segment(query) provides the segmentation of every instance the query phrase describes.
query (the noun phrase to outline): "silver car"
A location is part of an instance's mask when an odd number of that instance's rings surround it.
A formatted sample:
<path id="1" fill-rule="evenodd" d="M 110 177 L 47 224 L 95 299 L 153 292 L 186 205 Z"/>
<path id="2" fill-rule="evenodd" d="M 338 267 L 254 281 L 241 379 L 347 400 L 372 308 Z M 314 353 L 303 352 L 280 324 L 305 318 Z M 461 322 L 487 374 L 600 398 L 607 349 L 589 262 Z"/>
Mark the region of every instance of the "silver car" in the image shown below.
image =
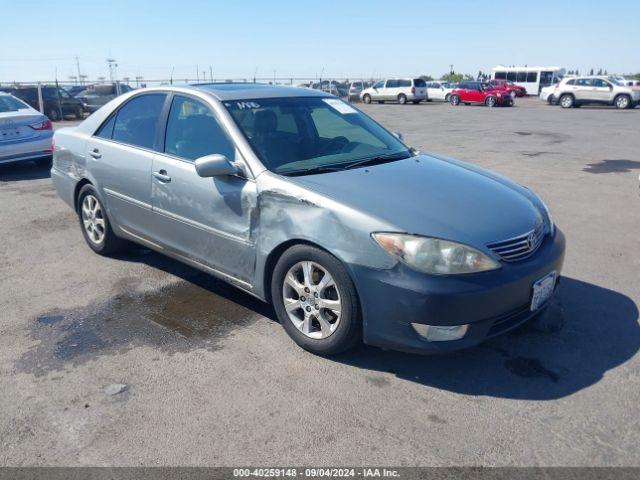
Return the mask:
<path id="1" fill-rule="evenodd" d="M 24 102 L 7 93 L 0 92 L 0 164 L 27 161 L 33 161 L 46 165 L 50 164 L 52 156 L 52 148 L 51 143 L 53 135 L 51 122 L 46 116 L 31 107 Z"/>
<path id="2" fill-rule="evenodd" d="M 77 212 L 82 233 L 89 247 L 99 254 L 110 254 L 126 246 L 125 240 L 139 243 L 223 279 L 273 305 L 284 328 L 296 343 L 313 353 L 336 354 L 360 342 L 414 352 L 446 351 L 470 346 L 514 328 L 545 310 L 556 288 L 564 258 L 564 239 L 542 201 L 531 191 L 500 176 L 456 160 L 419 154 L 363 113 L 339 99 L 316 90 L 249 84 L 217 84 L 194 87 L 163 87 L 128 93 L 110 102 L 78 126 L 56 131 L 52 178 L 60 196 Z"/>
<path id="3" fill-rule="evenodd" d="M 570 108 L 588 104 L 613 105 L 620 109 L 632 108 L 640 102 L 640 90 L 626 86 L 617 79 L 613 77 L 585 76 L 587 77 L 577 77 L 565 79 L 559 83 L 551 94 L 555 102 L 559 103 L 564 108 Z"/>

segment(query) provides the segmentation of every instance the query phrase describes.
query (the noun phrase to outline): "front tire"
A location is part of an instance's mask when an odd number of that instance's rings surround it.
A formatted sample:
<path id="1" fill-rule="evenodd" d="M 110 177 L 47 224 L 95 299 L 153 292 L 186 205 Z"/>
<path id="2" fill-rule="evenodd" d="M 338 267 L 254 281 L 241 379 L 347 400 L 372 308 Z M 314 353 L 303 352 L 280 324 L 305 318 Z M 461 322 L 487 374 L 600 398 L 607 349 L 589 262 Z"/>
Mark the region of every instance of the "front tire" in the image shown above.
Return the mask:
<path id="1" fill-rule="evenodd" d="M 454 106 L 458 106 L 460 103 L 460 99 L 458 95 L 451 95 L 449 99 L 450 104 Z"/>
<path id="2" fill-rule="evenodd" d="M 273 272 L 271 283 L 271 298 L 280 322 L 287 333 L 301 348 L 318 355 L 335 355 L 354 347 L 361 340 L 361 327 L 359 301 L 352 281 L 346 269 L 338 259 L 323 250 L 307 245 L 296 245 L 285 251 L 278 261 Z"/>
<path id="3" fill-rule="evenodd" d="M 571 108 L 574 106 L 575 100 L 574 102 L 574 97 L 571 95 L 565 94 L 560 97 L 559 102 L 562 108 Z"/>
<path id="4" fill-rule="evenodd" d="M 630 108 L 631 104 L 631 100 L 629 96 L 627 95 L 620 95 L 616 97 L 614 101 L 614 105 L 619 109 L 626 109 Z"/>
<path id="5" fill-rule="evenodd" d="M 369 94 L 365 94 L 363 97 L 363 102 L 366 104 L 370 104 L 371 102 L 371 96 Z"/>
<path id="6" fill-rule="evenodd" d="M 491 108 L 495 107 L 496 103 L 496 98 L 492 96 L 490 96 L 486 98 L 485 102 L 486 106 Z"/>
<path id="7" fill-rule="evenodd" d="M 399 104 L 404 105 L 407 103 L 407 99 L 406 95 L 402 94 L 399 94 L 397 98 Z"/>
<path id="8" fill-rule="evenodd" d="M 86 242 L 93 251 L 101 255 L 109 255 L 119 251 L 125 246 L 125 241 L 116 236 L 112 229 L 104 207 L 100 200 L 96 190 L 93 185 L 87 184 L 80 191 L 78 196 L 77 207 L 78 217 L 82 232 Z"/>

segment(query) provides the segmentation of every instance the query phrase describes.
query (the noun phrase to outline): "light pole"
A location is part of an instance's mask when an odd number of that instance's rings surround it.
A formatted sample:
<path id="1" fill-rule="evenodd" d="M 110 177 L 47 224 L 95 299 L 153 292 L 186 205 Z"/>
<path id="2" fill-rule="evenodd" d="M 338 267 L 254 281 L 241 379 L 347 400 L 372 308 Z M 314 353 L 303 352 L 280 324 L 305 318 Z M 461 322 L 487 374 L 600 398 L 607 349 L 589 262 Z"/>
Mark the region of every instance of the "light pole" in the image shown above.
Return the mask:
<path id="1" fill-rule="evenodd" d="M 115 71 L 118 65 L 117 64 L 116 60 L 111 58 L 109 58 L 105 61 L 107 61 L 109 69 L 110 81 L 112 82 L 114 81 L 114 77 Z"/>

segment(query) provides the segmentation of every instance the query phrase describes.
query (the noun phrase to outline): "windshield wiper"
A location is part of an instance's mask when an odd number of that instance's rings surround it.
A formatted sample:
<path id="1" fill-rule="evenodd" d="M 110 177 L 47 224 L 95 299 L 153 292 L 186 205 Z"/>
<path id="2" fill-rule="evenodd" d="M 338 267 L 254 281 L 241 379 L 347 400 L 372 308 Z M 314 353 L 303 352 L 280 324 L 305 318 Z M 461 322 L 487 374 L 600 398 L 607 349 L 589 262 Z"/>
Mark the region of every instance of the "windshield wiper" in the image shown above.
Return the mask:
<path id="1" fill-rule="evenodd" d="M 359 166 L 374 165 L 402 159 L 411 158 L 411 153 L 399 153 L 383 155 L 380 155 L 352 162 L 345 166 L 344 169 L 349 169 L 359 167 Z"/>
<path id="2" fill-rule="evenodd" d="M 330 165 L 323 165 L 325 166 L 310 167 L 310 168 L 285 171 L 277 172 L 283 175 L 290 176 L 297 176 L 310 174 L 332 172 L 339 171 L 344 169 L 344 166 Z"/>

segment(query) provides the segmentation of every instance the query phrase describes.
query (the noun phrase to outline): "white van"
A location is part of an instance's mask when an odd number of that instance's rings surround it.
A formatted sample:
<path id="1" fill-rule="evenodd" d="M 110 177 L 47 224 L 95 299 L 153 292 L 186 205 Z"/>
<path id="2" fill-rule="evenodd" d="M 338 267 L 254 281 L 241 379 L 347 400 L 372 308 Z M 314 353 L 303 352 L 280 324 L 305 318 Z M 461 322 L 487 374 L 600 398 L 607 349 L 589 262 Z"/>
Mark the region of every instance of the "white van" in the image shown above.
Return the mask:
<path id="1" fill-rule="evenodd" d="M 409 78 L 396 79 L 379 80 L 371 87 L 364 90 L 360 93 L 360 98 L 363 102 L 368 104 L 374 101 L 381 103 L 388 101 L 396 101 L 401 104 L 405 104 L 409 102 L 416 104 L 427 99 L 427 93 L 426 82 L 420 78 L 413 79 Z"/>

